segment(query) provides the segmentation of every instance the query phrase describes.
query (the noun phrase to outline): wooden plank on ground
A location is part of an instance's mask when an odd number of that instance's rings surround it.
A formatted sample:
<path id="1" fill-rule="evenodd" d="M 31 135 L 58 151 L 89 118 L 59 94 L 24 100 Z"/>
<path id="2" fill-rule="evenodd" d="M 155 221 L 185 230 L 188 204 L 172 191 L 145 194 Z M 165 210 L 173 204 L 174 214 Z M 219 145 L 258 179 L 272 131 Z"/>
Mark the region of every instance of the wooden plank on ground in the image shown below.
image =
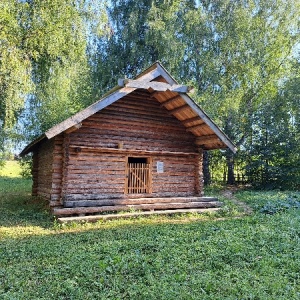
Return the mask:
<path id="1" fill-rule="evenodd" d="M 73 217 L 62 217 L 57 219 L 59 223 L 78 222 L 96 222 L 99 220 L 107 220 L 123 218 L 130 218 L 142 216 L 157 215 L 183 214 L 184 213 L 206 213 L 215 212 L 219 210 L 221 208 L 206 208 L 204 209 L 187 209 L 173 210 L 151 211 L 142 212 L 126 213 L 120 214 L 98 215 L 87 216 Z"/>
<path id="2" fill-rule="evenodd" d="M 157 210 L 177 209 L 196 208 L 208 208 L 219 207 L 223 204 L 218 201 L 213 201 L 209 202 L 200 202 L 178 203 L 162 203 L 148 204 L 126 205 L 103 206 L 97 207 L 86 207 L 64 208 L 54 208 L 52 213 L 56 216 L 68 215 L 97 213 L 113 211 L 117 211 L 140 210 L 150 210 L 148 211 Z"/>

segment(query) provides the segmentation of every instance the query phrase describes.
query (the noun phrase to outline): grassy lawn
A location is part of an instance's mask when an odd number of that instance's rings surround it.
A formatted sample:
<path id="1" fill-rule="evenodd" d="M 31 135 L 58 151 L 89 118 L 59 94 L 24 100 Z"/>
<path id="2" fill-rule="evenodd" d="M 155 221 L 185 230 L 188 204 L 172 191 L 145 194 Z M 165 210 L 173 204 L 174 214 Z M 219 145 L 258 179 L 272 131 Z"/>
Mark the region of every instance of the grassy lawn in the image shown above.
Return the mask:
<path id="1" fill-rule="evenodd" d="M 224 210 L 218 215 L 197 216 L 193 215 L 142 218 L 101 222 L 94 224 L 87 224 L 62 226 L 55 223 L 43 207 L 43 203 L 38 203 L 30 197 L 30 189 L 31 181 L 16 177 L 15 163 L 11 163 L 11 168 L 0 176 L 0 299 L 300 299 L 300 209 L 296 209 L 300 197 L 299 193 L 273 191 L 269 192 L 241 191 L 236 193 L 237 198 L 254 208 L 254 215 L 234 218 L 238 213 L 238 208 L 227 199 L 221 198 L 226 204 Z M 216 194 L 217 190 L 210 192 Z"/>

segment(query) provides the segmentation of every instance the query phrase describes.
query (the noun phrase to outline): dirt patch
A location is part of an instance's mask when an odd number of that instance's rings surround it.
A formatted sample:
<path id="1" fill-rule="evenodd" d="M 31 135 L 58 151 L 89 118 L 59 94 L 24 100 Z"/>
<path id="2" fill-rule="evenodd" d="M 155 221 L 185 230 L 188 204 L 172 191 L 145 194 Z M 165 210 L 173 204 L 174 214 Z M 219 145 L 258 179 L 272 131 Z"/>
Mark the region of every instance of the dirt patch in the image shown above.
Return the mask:
<path id="1" fill-rule="evenodd" d="M 253 209 L 249 206 L 235 197 L 234 193 L 238 190 L 238 187 L 234 186 L 230 186 L 228 187 L 222 191 L 222 195 L 227 198 L 231 201 L 236 205 L 242 209 L 245 215 L 249 215 L 253 213 Z"/>

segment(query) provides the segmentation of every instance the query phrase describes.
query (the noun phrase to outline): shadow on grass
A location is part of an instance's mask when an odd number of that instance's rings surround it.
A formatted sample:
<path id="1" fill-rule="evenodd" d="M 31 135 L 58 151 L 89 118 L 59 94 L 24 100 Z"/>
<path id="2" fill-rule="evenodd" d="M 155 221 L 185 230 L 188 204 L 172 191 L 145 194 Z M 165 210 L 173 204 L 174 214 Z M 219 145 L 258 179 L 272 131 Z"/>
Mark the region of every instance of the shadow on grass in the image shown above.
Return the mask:
<path id="1" fill-rule="evenodd" d="M 46 228 L 53 226 L 52 218 L 48 211 L 44 202 L 37 198 L 31 196 L 31 191 L 32 181 L 29 179 L 25 179 L 17 177 L 0 177 L 0 226 L 10 227 L 11 226 L 38 226 Z"/>

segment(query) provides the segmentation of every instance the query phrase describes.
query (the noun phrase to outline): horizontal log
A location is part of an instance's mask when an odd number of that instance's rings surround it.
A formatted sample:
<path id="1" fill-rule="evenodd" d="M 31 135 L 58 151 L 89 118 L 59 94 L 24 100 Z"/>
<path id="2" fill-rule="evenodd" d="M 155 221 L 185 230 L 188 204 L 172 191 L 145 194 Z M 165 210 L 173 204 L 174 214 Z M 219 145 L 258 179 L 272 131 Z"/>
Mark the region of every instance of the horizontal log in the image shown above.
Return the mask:
<path id="1" fill-rule="evenodd" d="M 64 201 L 64 207 L 68 208 L 77 207 L 91 207 L 102 206 L 123 205 L 144 204 L 167 203 L 178 203 L 201 202 L 208 202 L 217 201 L 218 199 L 214 197 L 172 197 L 168 198 L 148 198 L 126 199 L 112 199 L 94 200 L 90 200 L 68 201 Z"/>
<path id="2" fill-rule="evenodd" d="M 120 185 L 118 185 L 110 186 L 108 185 L 97 188 L 98 187 L 90 188 L 86 188 L 73 186 L 67 185 L 67 187 L 65 187 L 65 193 L 72 194 L 83 194 L 87 193 L 92 194 L 96 194 L 115 193 L 124 193 L 124 184 Z"/>
<path id="3" fill-rule="evenodd" d="M 79 134 L 92 132 L 93 130 L 97 135 L 101 134 L 105 134 L 105 130 L 112 133 L 117 134 L 119 130 L 126 130 L 126 135 L 130 133 L 140 133 L 147 132 L 155 137 L 155 133 L 157 134 L 158 132 L 167 137 L 167 134 L 176 135 L 180 133 L 184 135 L 185 129 L 180 123 L 174 124 L 169 124 L 168 120 L 165 117 L 165 123 L 151 122 L 147 120 L 141 119 L 134 121 L 127 119 L 127 121 L 123 120 L 119 120 L 111 116 L 110 119 L 111 121 L 106 120 L 102 120 L 98 122 L 94 122 L 88 121 L 84 124 L 85 126 L 80 131 L 72 133 L 72 136 Z M 136 125 L 140 127 L 131 127 Z M 162 116 L 162 120 L 164 119 Z M 99 132 L 96 130 L 100 130 Z"/>
<path id="4" fill-rule="evenodd" d="M 113 144 L 111 140 L 100 140 L 98 139 L 95 143 L 91 140 L 87 142 L 79 141 L 75 141 L 78 148 L 82 146 L 85 147 L 104 148 L 117 149 L 120 142 L 123 143 L 123 150 L 130 151 L 131 149 L 139 151 L 155 151 L 160 152 L 160 154 L 164 151 L 179 153 L 181 152 L 188 153 L 192 153 L 196 151 L 195 143 L 189 145 L 178 142 L 176 145 L 175 139 L 173 144 L 157 143 L 155 144 L 149 140 L 149 141 L 142 143 L 133 141 L 129 141 L 124 139 L 120 136 Z M 75 149 L 70 152 L 71 156 L 80 152 L 75 150 Z M 126 155 L 126 153 L 123 154 Z"/>
<path id="5" fill-rule="evenodd" d="M 115 153 L 131 155 L 137 154 L 138 155 L 144 155 L 142 154 L 149 155 L 153 154 L 156 155 L 177 156 L 194 156 L 199 154 L 197 153 L 175 152 L 167 151 L 161 151 L 141 150 L 136 150 L 132 149 L 128 150 L 124 149 L 104 148 L 92 147 L 88 146 L 84 146 L 70 145 L 70 148 L 79 147 L 87 151 L 89 150 L 101 153 L 101 152 L 106 153 Z"/>
<path id="6" fill-rule="evenodd" d="M 81 214 L 96 213 L 114 211 L 126 211 L 134 209 L 135 210 L 162 210 L 171 209 L 194 208 L 208 208 L 219 207 L 223 204 L 218 201 L 213 201 L 209 202 L 200 202 L 178 203 L 159 203 L 151 204 L 129 205 L 116 205 L 112 206 L 90 207 L 64 208 L 54 208 L 52 213 L 56 216 L 66 215 Z"/>
<path id="7" fill-rule="evenodd" d="M 62 205 L 62 203 L 60 201 L 56 200 L 55 202 L 51 196 L 51 199 L 49 203 L 49 206 L 52 207 L 61 207 Z"/>
<path id="8" fill-rule="evenodd" d="M 217 137 L 219 136 L 213 135 L 205 135 L 203 136 L 197 137 L 196 140 L 196 144 L 199 145 L 204 144 L 202 143 L 213 142 L 221 142 L 219 138 Z"/>
<path id="9" fill-rule="evenodd" d="M 133 117 L 136 116 L 140 116 L 141 120 L 145 117 L 149 118 L 150 117 L 156 119 L 160 119 L 164 117 L 171 118 L 166 112 L 159 107 L 159 102 L 157 106 L 152 106 L 150 107 L 146 105 L 140 106 L 136 104 L 141 102 L 137 101 L 133 101 L 136 103 L 131 103 L 119 102 L 115 105 L 110 106 L 106 108 L 107 109 L 99 114 L 99 115 L 103 115 L 107 114 L 111 112 L 115 112 L 122 113 L 126 113 Z M 85 124 L 86 120 L 82 123 Z"/>
<path id="10" fill-rule="evenodd" d="M 91 200 L 115 199 L 127 199 L 129 196 L 123 193 L 99 194 L 95 194 L 81 193 L 79 194 L 65 195 L 64 197 L 64 201 L 73 201 L 86 199 Z M 130 193 L 130 198 L 135 199 L 133 198 L 152 197 L 190 197 L 194 196 L 194 192 L 190 190 L 189 191 L 179 192 L 153 191 L 152 194 L 131 194 Z"/>
<path id="11" fill-rule="evenodd" d="M 96 222 L 100 220 L 107 220 L 125 218 L 131 218 L 140 216 L 159 215 L 184 214 L 182 213 L 206 213 L 215 212 L 219 210 L 221 208 L 207 208 L 203 209 L 181 209 L 173 210 L 151 211 L 138 212 L 128 213 L 117 214 L 97 215 L 88 216 L 74 217 L 65 217 L 59 218 L 57 219 L 59 223 L 80 222 Z"/>

